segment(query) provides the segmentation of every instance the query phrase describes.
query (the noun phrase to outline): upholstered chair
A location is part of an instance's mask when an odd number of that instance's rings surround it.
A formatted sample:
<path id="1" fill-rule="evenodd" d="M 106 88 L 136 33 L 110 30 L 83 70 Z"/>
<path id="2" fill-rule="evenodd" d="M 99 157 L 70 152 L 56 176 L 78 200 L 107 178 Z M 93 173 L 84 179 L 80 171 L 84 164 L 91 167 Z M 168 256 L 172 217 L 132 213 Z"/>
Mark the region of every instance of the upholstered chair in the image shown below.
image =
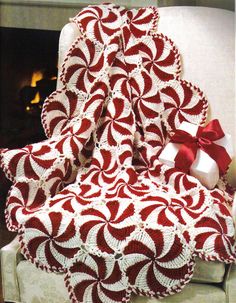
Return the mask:
<path id="1" fill-rule="evenodd" d="M 236 127 L 235 127 L 234 70 L 234 13 L 226 10 L 198 7 L 169 7 L 160 9 L 159 31 L 173 40 L 181 53 L 183 70 L 182 78 L 187 79 L 201 88 L 204 92 L 210 104 L 210 116 L 219 119 L 225 131 L 232 134 L 235 143 Z M 64 285 L 63 274 L 48 273 L 38 269 L 28 261 L 24 259 L 20 252 L 17 239 L 1 249 L 1 264 L 3 293 L 5 302 L 38 303 L 65 303 L 70 302 L 67 291 Z M 236 302 L 236 265 L 228 265 L 218 262 L 208 262 L 198 259 L 191 283 L 186 286 L 181 293 L 170 296 L 162 300 L 152 299 L 144 297 L 133 297 L 131 303 L 155 303 L 159 302 L 166 303 L 174 302 L 189 303 L 232 303 Z M 70 45 L 79 33 L 76 25 L 68 24 L 62 29 L 59 44 L 59 70 Z M 236 174 L 232 175 L 235 168 L 235 163 L 230 167 L 229 180 L 236 185 Z M 60 87 L 60 81 L 57 86 Z"/>

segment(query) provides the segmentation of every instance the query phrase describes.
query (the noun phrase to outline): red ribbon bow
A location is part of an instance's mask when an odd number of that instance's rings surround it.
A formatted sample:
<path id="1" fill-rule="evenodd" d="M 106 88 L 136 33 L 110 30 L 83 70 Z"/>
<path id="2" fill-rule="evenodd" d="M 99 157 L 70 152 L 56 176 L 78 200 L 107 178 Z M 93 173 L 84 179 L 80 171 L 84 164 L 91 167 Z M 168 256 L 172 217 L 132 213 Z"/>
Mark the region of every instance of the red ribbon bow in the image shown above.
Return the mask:
<path id="1" fill-rule="evenodd" d="M 225 173 L 231 161 L 231 159 L 224 147 L 220 146 L 213 142 L 214 141 L 223 138 L 225 135 L 217 119 L 213 119 L 206 127 L 199 127 L 196 136 L 193 136 L 187 132 L 179 129 L 177 129 L 175 133 L 171 138 L 170 142 L 182 144 L 175 158 L 175 167 L 187 173 L 188 173 L 190 168 L 196 157 L 197 151 L 199 148 L 208 154 L 217 164 L 219 168 L 220 175 Z"/>

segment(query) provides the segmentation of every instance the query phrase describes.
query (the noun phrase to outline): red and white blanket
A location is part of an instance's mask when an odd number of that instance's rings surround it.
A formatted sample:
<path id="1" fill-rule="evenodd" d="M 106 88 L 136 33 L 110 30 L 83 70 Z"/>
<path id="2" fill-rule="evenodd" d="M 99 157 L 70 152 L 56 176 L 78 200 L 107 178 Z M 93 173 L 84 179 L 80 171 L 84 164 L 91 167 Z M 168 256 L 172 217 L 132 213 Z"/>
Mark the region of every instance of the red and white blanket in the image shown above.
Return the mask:
<path id="1" fill-rule="evenodd" d="M 69 291 L 72 302 L 112 303 L 129 302 L 131 293 L 160 298 L 180 291 L 192 277 L 196 256 L 206 260 L 217 260 L 227 263 L 236 261 L 233 220 L 225 203 L 231 203 L 231 197 L 222 189 L 208 190 L 195 178 L 161 164 L 158 160 L 158 156 L 169 135 L 185 120 L 202 126 L 206 118 L 207 102 L 200 89 L 181 78 L 180 54 L 172 41 L 158 31 L 158 10 L 154 7 L 128 10 L 113 4 L 86 7 L 72 21 L 79 27 L 81 34 L 72 45 L 64 62 L 61 77 L 64 87 L 54 92 L 45 102 L 42 114 L 42 121 L 48 140 L 13 150 L 5 149 L 1 150 L 1 164 L 6 174 L 13 182 L 7 201 L 6 218 L 8 228 L 19 233 L 22 252 L 26 258 L 44 270 L 65 273 L 65 284 Z"/>

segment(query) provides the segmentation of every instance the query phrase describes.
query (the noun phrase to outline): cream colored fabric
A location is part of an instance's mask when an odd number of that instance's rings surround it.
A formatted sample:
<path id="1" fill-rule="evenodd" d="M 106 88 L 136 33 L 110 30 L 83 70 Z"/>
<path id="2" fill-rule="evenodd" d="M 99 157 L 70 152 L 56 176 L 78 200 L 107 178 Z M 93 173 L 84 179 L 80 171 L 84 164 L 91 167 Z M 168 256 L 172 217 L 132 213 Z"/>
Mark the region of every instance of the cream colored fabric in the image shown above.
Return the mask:
<path id="1" fill-rule="evenodd" d="M 64 275 L 60 274 L 50 273 L 45 272 L 37 268 L 28 261 L 23 261 L 18 264 L 17 269 L 17 278 L 19 282 L 20 293 L 21 301 L 23 303 L 70 303 L 69 296 L 64 284 Z"/>
<path id="2" fill-rule="evenodd" d="M 145 297 L 137 297 L 132 299 L 131 303 L 228 303 L 226 300 L 226 297 L 224 292 L 220 287 L 216 286 L 200 284 L 194 284 L 190 283 L 190 284 L 185 287 L 185 288 L 181 293 L 170 296 L 160 300 L 154 299 L 149 299 Z M 229 302 L 229 303 L 233 303 L 234 302 Z"/>
<path id="3" fill-rule="evenodd" d="M 225 273 L 225 264 L 220 262 L 210 262 L 202 261 L 201 259 L 197 259 L 196 265 L 194 270 L 194 274 L 192 280 L 192 282 L 199 283 L 219 283 L 223 281 Z"/>
<path id="4" fill-rule="evenodd" d="M 77 26 L 73 23 L 69 23 L 65 25 L 61 31 L 59 41 L 58 60 L 58 75 L 60 75 L 62 67 L 63 62 L 67 53 L 71 46 L 71 45 L 76 38 L 80 35 L 80 32 Z M 63 85 L 61 81 L 59 76 L 57 79 L 57 89 L 63 88 L 62 87 Z"/>
<path id="5" fill-rule="evenodd" d="M 235 221 L 235 226 L 236 224 L 236 191 L 234 194 L 234 198 L 232 208 L 232 213 L 234 217 Z"/>
<path id="6" fill-rule="evenodd" d="M 18 255 L 19 247 L 18 240 L 16 237 L 13 241 L 6 246 L 1 249 L 1 272 L 2 282 L 3 296 L 6 302 L 7 301 L 16 302 L 20 302 L 19 288 L 17 278 L 16 271 L 18 260 Z"/>
<path id="7" fill-rule="evenodd" d="M 236 265 L 231 265 L 229 268 L 223 284 L 223 287 L 226 293 L 227 297 L 227 303 L 235 303 L 236 299 Z"/>
<path id="8" fill-rule="evenodd" d="M 45 272 L 38 269 L 28 261 L 21 261 L 17 267 L 17 274 L 22 302 L 29 303 L 69 303 L 68 293 L 64 285 L 63 279 L 64 275 L 60 274 L 50 273 Z M 131 302 L 136 303 L 175 302 L 187 303 L 191 297 L 191 303 L 219 303 L 226 302 L 226 295 L 222 288 L 214 286 L 192 283 L 185 287 L 185 289 L 179 294 L 168 297 L 163 300 L 150 299 L 138 297 L 133 297 Z M 197 267 L 203 269 L 205 264 L 206 266 L 204 272 L 200 273 L 207 281 L 207 272 L 212 271 L 217 277 L 217 268 L 220 268 L 218 263 L 212 263 L 209 265 L 202 261 L 200 261 Z M 217 279 L 217 282 L 222 281 L 222 277 Z M 211 297 L 208 297 L 207 293 L 211 293 Z M 222 268 L 218 270 L 222 272 Z"/>

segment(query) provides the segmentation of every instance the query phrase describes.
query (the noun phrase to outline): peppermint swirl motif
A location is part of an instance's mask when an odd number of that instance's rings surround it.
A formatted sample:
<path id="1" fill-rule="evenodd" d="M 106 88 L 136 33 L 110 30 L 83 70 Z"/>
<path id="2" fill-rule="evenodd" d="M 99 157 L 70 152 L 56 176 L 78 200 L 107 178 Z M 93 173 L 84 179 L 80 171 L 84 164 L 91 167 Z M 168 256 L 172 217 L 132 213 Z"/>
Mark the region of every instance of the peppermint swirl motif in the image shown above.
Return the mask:
<path id="1" fill-rule="evenodd" d="M 165 82 L 175 79 L 180 73 L 180 56 L 177 50 L 172 41 L 165 37 L 161 35 L 157 35 L 153 36 L 148 36 L 143 39 L 139 46 L 140 51 L 144 68 L 150 73 L 155 80 L 159 82 L 159 85 L 161 85 L 160 81 Z"/>
<path id="2" fill-rule="evenodd" d="M 175 226 L 179 224 L 185 225 L 189 224 L 198 218 L 207 208 L 204 204 L 204 192 L 200 190 L 199 195 L 193 196 L 188 195 L 184 197 L 175 197 L 167 198 L 164 196 L 154 197 L 156 196 L 148 196 L 141 200 L 144 205 L 140 213 L 143 221 L 149 222 L 153 226 L 157 225 L 168 226 Z"/>
<path id="3" fill-rule="evenodd" d="M 86 209 L 81 212 L 80 229 L 81 238 L 84 244 L 88 246 L 88 250 L 90 245 L 92 246 L 95 244 L 101 252 L 105 252 L 111 254 L 121 251 L 122 245 L 125 241 L 134 231 L 136 222 L 134 214 L 134 205 L 125 203 L 122 205 L 117 201 L 108 202 L 106 205 L 101 205 L 95 206 L 91 208 Z"/>
<path id="4" fill-rule="evenodd" d="M 102 142 L 106 140 L 110 146 L 114 146 L 126 136 L 131 136 L 132 132 L 130 127 L 133 123 L 133 117 L 132 113 L 128 110 L 125 109 L 129 106 L 129 101 L 122 98 L 114 98 L 112 103 L 110 103 L 105 116 L 104 121 L 98 130 L 98 140 Z M 107 138 L 103 138 L 105 133 Z M 125 111 L 125 116 L 124 114 Z"/>
<path id="5" fill-rule="evenodd" d="M 205 112 L 207 108 L 206 101 L 201 91 L 185 81 L 180 80 L 179 82 L 173 82 L 169 85 L 160 90 L 160 99 L 164 104 L 165 109 L 164 114 L 167 124 L 170 129 L 174 130 L 180 126 L 183 121 L 188 121 L 197 124 L 201 123 L 205 121 L 204 115 L 199 122 L 199 115 Z"/>
<path id="6" fill-rule="evenodd" d="M 172 289 L 180 287 L 182 281 L 191 278 L 192 268 L 191 255 L 190 251 L 181 241 L 174 231 L 166 227 L 164 231 L 151 229 L 147 229 L 140 232 L 127 246 L 124 250 L 125 259 L 124 257 L 125 270 L 129 280 L 130 285 L 139 293 L 160 298 L 162 297 Z"/>
<path id="7" fill-rule="evenodd" d="M 121 25 L 121 21 L 119 17 L 120 15 L 118 8 L 113 10 L 112 9 L 114 5 L 110 4 L 109 5 L 97 6 L 90 6 L 85 10 L 82 11 L 74 20 L 75 23 L 78 24 L 82 32 L 86 33 L 91 40 L 95 40 L 101 43 L 105 43 L 109 38 L 111 36 L 119 30 Z"/>
<path id="8" fill-rule="evenodd" d="M 68 90 L 63 90 L 54 93 L 50 96 L 44 104 L 42 114 L 42 120 L 45 131 L 48 137 L 55 135 L 62 133 L 61 132 L 70 122 L 74 118 L 79 114 L 81 106 L 86 96 L 82 94 L 79 95 L 72 91 Z"/>
<path id="9" fill-rule="evenodd" d="M 129 301 L 130 293 L 127 288 L 128 285 L 127 280 L 122 273 L 117 261 L 105 259 L 104 258 L 91 255 L 88 255 L 80 257 L 77 261 L 67 272 L 65 280 L 66 285 L 68 289 L 72 289 L 71 295 L 71 299 L 75 302 L 92 302 L 101 303 L 105 302 L 110 303 L 127 302 Z"/>
<path id="10" fill-rule="evenodd" d="M 13 180 L 17 180 L 21 178 L 25 178 L 30 179 L 39 180 L 43 174 L 47 171 L 48 167 L 51 167 L 54 163 L 58 154 L 55 151 L 47 142 L 40 143 L 24 146 L 26 147 L 18 149 L 10 150 L 4 150 L 1 156 L 4 165 L 9 176 Z"/>
<path id="11" fill-rule="evenodd" d="M 196 250 L 202 254 L 207 259 L 220 259 L 225 260 L 229 262 L 235 258 L 234 241 L 234 228 L 230 217 L 226 218 L 226 220 L 223 216 L 215 215 L 214 217 L 206 215 L 199 220 L 195 225 L 196 231 L 193 232 L 196 233 L 195 239 L 196 243 Z"/>
<path id="12" fill-rule="evenodd" d="M 132 94 L 132 98 L 134 106 L 134 111 L 136 116 L 139 123 L 143 123 L 147 119 L 152 119 L 156 117 L 161 110 L 163 105 L 159 102 L 158 97 L 158 88 L 153 80 L 150 75 L 144 72 L 139 73 L 141 74 L 134 77 L 131 80 Z"/>
<path id="13" fill-rule="evenodd" d="M 128 28 L 129 32 L 137 38 L 144 36 L 151 31 L 156 29 L 156 24 L 155 22 L 158 17 L 158 15 L 157 11 L 155 7 L 150 7 L 148 8 L 141 8 L 137 10 L 132 9 L 134 10 L 127 11 L 127 20 Z"/>
<path id="14" fill-rule="evenodd" d="M 25 255 L 30 257 L 31 261 L 42 267 L 57 271 L 64 271 L 65 267 L 69 266 L 70 262 L 79 251 L 79 245 L 74 219 L 64 215 L 59 212 L 51 212 L 47 214 L 42 213 L 37 214 L 34 218 L 32 218 L 27 221 L 21 234 L 22 239 L 22 250 Z"/>
<path id="15" fill-rule="evenodd" d="M 43 206 L 47 196 L 44 190 L 40 187 L 40 183 L 37 181 L 32 181 L 31 183 L 21 182 L 16 182 L 12 187 L 9 194 L 6 205 L 6 219 L 9 230 L 13 231 L 17 231 L 23 223 Z"/>
<path id="16" fill-rule="evenodd" d="M 75 87 L 80 90 L 86 93 L 90 89 L 92 84 L 102 67 L 104 63 L 104 55 L 100 48 L 94 44 L 91 40 L 88 39 L 84 41 L 80 41 L 77 47 L 71 50 L 70 56 L 70 60 L 66 61 L 63 67 L 64 71 L 64 76 L 61 80 L 69 87 Z"/>
<path id="17" fill-rule="evenodd" d="M 92 182 L 97 185 L 103 187 L 101 186 L 105 186 L 106 183 L 110 184 L 114 182 L 119 171 L 117 162 L 114 158 L 111 151 L 101 149 L 97 155 L 97 158 L 93 158 L 89 171 L 82 176 L 81 179 L 82 182 Z"/>

